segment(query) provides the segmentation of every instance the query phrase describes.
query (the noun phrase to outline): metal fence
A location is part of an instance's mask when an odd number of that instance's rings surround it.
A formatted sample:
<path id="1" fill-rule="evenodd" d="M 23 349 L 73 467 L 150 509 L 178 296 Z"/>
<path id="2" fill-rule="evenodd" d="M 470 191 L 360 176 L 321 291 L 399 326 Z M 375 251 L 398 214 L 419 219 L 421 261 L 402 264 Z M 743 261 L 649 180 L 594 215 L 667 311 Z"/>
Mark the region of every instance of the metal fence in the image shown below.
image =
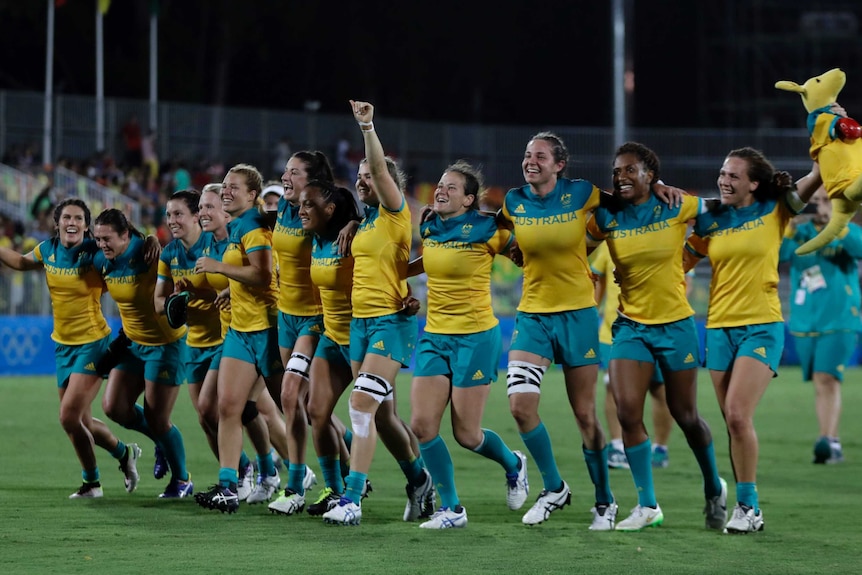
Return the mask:
<path id="1" fill-rule="evenodd" d="M 422 122 L 388 117 L 381 109 L 374 121 L 387 152 L 397 157 L 414 182 L 436 182 L 444 166 L 461 157 L 482 166 L 488 184 L 508 188 L 522 183 L 520 163 L 527 140 L 537 131 L 550 129 L 564 138 L 571 153 L 569 176 L 587 179 L 604 188 L 610 185 L 610 158 L 616 146 L 612 128 L 584 128 L 561 126 L 512 126 Z M 181 159 L 191 162 L 214 159 L 226 165 L 241 162 L 253 163 L 268 177 L 276 177 L 274 148 L 283 136 L 289 139 L 293 150 L 319 149 L 333 156 L 337 142 L 345 137 L 356 151 L 363 142 L 351 116 L 297 111 L 217 107 L 194 104 L 162 102 L 158 106 L 157 154 L 162 162 Z M 687 189 L 711 191 L 722 159 L 730 149 L 747 145 L 762 149 L 778 167 L 801 174 L 810 164 L 804 114 L 800 114 L 799 130 L 754 129 L 750 130 L 719 130 L 638 128 L 630 130 L 629 139 L 640 141 L 654 149 L 662 159 L 664 179 Z M 95 99 L 87 96 L 56 95 L 54 101 L 52 140 L 53 161 L 60 157 L 87 158 L 95 152 Z M 43 139 L 43 93 L 0 91 L 0 152 L 14 145 L 40 147 Z M 106 152 L 115 158 L 123 157 L 122 128 L 128 117 L 148 118 L 149 103 L 143 100 L 109 98 L 105 100 Z"/>
<path id="2" fill-rule="evenodd" d="M 382 109 L 374 123 L 388 153 L 398 158 L 414 184 L 437 181 L 444 167 L 460 157 L 482 167 L 488 185 L 506 188 L 522 184 L 521 161 L 526 140 L 540 130 L 552 130 L 564 139 L 570 151 L 569 176 L 587 179 L 602 187 L 610 187 L 610 160 L 616 145 L 611 128 L 586 128 L 559 126 L 498 126 L 424 122 L 386 117 Z M 293 150 L 319 149 L 334 157 L 336 142 L 345 137 L 354 149 L 361 150 L 361 137 L 351 116 L 296 111 L 246 109 L 163 102 L 158 105 L 157 153 L 162 162 L 180 158 L 192 163 L 207 160 L 229 165 L 243 161 L 259 166 L 266 177 L 278 177 L 274 150 L 280 139 L 287 137 Z M 801 176 L 810 166 L 804 119 L 800 114 L 800 130 L 765 130 L 631 129 L 629 139 L 640 141 L 655 149 L 662 159 L 662 176 L 665 181 L 707 195 L 713 193 L 718 169 L 728 150 L 748 145 L 763 150 L 776 166 Z M 58 95 L 54 101 L 52 143 L 54 157 L 87 158 L 95 152 L 95 102 L 93 97 Z M 0 153 L 14 145 L 38 147 L 42 139 L 43 95 L 38 93 L 0 91 Z M 13 274 L 0 272 L 0 315 L 51 313 L 41 274 Z M 125 153 L 119 135 L 127 117 L 148 118 L 147 100 L 106 99 L 106 152 L 117 159 Z M 138 222 L 138 205 L 93 182 L 73 179 L 73 173 L 57 168 L 53 185 L 106 207 L 118 205 Z M 0 167 L 0 209 L 15 209 L 26 214 L 31 198 L 47 181 Z M 520 281 L 509 279 L 494 283 L 494 302 L 498 314 L 511 316 L 520 296 Z M 692 302 L 699 316 L 705 314 L 709 275 L 709 266 L 701 265 L 703 272 L 696 279 Z M 106 301 L 107 314 L 115 307 Z M 423 286 L 416 284 L 416 291 L 422 294 Z"/>

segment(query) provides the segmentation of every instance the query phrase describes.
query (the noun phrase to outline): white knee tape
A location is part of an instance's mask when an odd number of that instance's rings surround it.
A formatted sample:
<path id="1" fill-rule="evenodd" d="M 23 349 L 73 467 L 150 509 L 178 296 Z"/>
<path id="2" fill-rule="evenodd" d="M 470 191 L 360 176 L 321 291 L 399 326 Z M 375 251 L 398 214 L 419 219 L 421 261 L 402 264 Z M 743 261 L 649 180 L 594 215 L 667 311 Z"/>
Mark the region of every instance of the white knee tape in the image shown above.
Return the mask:
<path id="1" fill-rule="evenodd" d="M 507 371 L 507 395 L 511 395 L 515 393 L 541 393 L 540 387 L 542 379 L 547 367 L 541 366 L 527 362 L 517 361 L 509 361 Z"/>
<path id="2" fill-rule="evenodd" d="M 371 422 L 373 417 L 371 413 L 364 412 L 356 410 L 352 407 L 349 407 L 349 415 L 352 427 L 353 434 L 359 437 L 366 438 L 369 436 Z"/>
<path id="3" fill-rule="evenodd" d="M 293 353 L 290 358 L 285 368 L 285 372 L 294 373 L 298 375 L 306 381 L 309 379 L 309 374 L 310 358 L 300 353 Z"/>
<path id="4" fill-rule="evenodd" d="M 393 389 L 391 384 L 383 378 L 376 375 L 364 372 L 360 372 L 354 384 L 354 391 L 364 393 L 374 398 L 379 404 L 393 395 Z"/>

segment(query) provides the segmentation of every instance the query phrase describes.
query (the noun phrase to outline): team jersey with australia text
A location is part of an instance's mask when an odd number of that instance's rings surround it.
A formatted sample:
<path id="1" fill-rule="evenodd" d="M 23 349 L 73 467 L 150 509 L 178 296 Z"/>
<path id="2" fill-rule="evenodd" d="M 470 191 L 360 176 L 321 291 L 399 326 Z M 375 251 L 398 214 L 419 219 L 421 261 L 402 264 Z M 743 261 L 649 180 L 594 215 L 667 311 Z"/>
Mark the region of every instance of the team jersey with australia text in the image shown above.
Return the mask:
<path id="1" fill-rule="evenodd" d="M 514 223 L 515 237 L 524 258 L 524 279 L 522 295 L 518 311 L 534 313 L 546 313 L 577 310 L 595 306 L 593 285 L 586 253 L 585 230 L 588 213 L 599 205 L 601 191 L 587 180 L 559 179 L 554 189 L 543 198 L 533 193 L 529 185 L 509 190 L 504 200 L 503 215 Z"/>
<path id="2" fill-rule="evenodd" d="M 491 301 L 490 278 L 493 259 L 496 254 L 507 251 L 514 237 L 510 231 L 498 228 L 493 217 L 485 216 L 472 209 L 462 215 L 444 220 L 436 216 L 420 225 L 420 229 L 423 245 L 423 264 L 428 279 L 427 312 L 425 332 L 442 334 L 468 334 L 486 331 L 499 324 L 493 312 Z"/>
<path id="3" fill-rule="evenodd" d="M 810 221 L 799 225 L 793 234 L 785 238 L 780 250 L 780 260 L 790 262 L 790 310 L 789 329 L 794 336 L 814 336 L 834 332 L 854 332 L 862 330 L 860 319 L 860 289 L 857 260 L 862 259 L 862 228 L 853 223 L 848 224 L 841 236 L 815 252 L 803 255 L 795 255 L 796 248 L 816 236 L 820 230 Z"/>
<path id="4" fill-rule="evenodd" d="M 278 308 L 282 313 L 298 316 L 312 316 L 321 314 L 320 297 L 310 279 L 310 269 L 312 246 L 312 235 L 303 230 L 299 216 L 299 206 L 294 206 L 282 197 L 278 205 L 277 218 L 272 237 L 272 243 L 274 258 L 279 274 L 278 299 Z"/>
<path id="5" fill-rule="evenodd" d="M 277 292 L 273 281 L 264 286 L 251 286 L 229 278 L 231 298 L 231 328 L 239 332 L 248 332 L 261 331 L 276 326 Z M 271 257 L 271 233 L 259 211 L 255 208 L 251 208 L 232 220 L 228 225 L 228 244 L 221 260 L 226 264 L 236 266 L 249 266 L 248 254 L 265 249 L 267 257 Z"/>
<path id="6" fill-rule="evenodd" d="M 599 343 L 612 344 L 612 326 L 618 315 L 620 288 L 614 277 L 614 264 L 609 251 L 607 242 L 602 242 L 593 252 L 590 257 L 590 265 L 592 273 L 604 278 L 604 302 L 602 306 L 602 313 L 599 331 Z"/>
<path id="7" fill-rule="evenodd" d="M 195 288 L 209 288 L 204 274 L 195 274 L 194 270 L 197 259 L 203 255 L 203 250 L 209 243 L 211 236 L 210 232 L 202 232 L 196 243 L 187 250 L 179 239 L 174 239 L 165 246 L 161 253 L 158 269 L 159 280 L 165 281 L 170 280 L 175 282 L 181 278 L 189 279 Z M 190 299 L 187 308 L 187 321 L 188 329 L 187 344 L 191 347 L 210 347 L 222 343 L 221 325 L 218 312 L 215 308 L 212 300 L 196 299 Z"/>
<path id="8" fill-rule="evenodd" d="M 705 211 L 704 201 L 696 196 L 684 196 L 680 206 L 670 207 L 651 195 L 646 201 L 637 205 L 624 202 L 612 201 L 597 208 L 587 227 L 587 233 L 594 240 L 605 239 L 620 282 L 620 296 L 619 311 L 621 315 L 639 323 L 651 325 L 671 323 L 692 316 L 694 312 L 687 299 L 682 257 L 687 231 L 687 221 Z"/>
<path id="9" fill-rule="evenodd" d="M 101 252 L 96 255 L 94 264 L 103 277 L 111 296 L 117 304 L 125 333 L 131 341 L 144 345 L 161 345 L 179 340 L 186 332 L 185 326 L 175 329 L 170 327 L 165 316 L 156 314 L 153 301 L 157 275 L 157 265 L 150 266 L 145 262 L 143 252 L 145 241 L 141 238 L 133 234 L 125 251 L 112 260 L 108 260 Z"/>
<path id="10" fill-rule="evenodd" d="M 355 259 L 352 298 L 353 316 L 359 318 L 371 318 L 397 313 L 403 309 L 403 302 L 408 293 L 406 279 L 412 232 L 411 217 L 406 201 L 402 199 L 400 209 L 391 211 L 382 206 L 367 208 L 351 247 Z"/>
<path id="11" fill-rule="evenodd" d="M 685 248 L 699 257 L 709 257 L 712 268 L 707 328 L 720 328 L 779 322 L 783 321 L 777 286 L 779 279 L 778 266 L 779 252 L 786 226 L 795 213 L 788 204 L 785 196 L 777 200 L 755 201 L 752 205 L 740 208 L 723 205 L 697 217 L 693 233 L 689 238 Z"/>
<path id="12" fill-rule="evenodd" d="M 325 334 L 336 343 L 347 346 L 350 341 L 350 326 L 352 315 L 351 295 L 353 280 L 354 260 L 353 256 L 341 256 L 335 237 L 325 238 L 315 235 L 311 258 L 311 279 L 319 291 L 322 303 Z"/>
<path id="13" fill-rule="evenodd" d="M 100 253 L 93 239 L 84 239 L 82 244 L 67 249 L 56 237 L 39 243 L 33 251 L 34 258 L 43 265 L 51 299 L 53 316 L 53 330 L 51 337 L 55 342 L 66 345 L 81 345 L 94 342 L 108 335 L 111 331 L 102 313 L 100 300 L 104 287 L 103 280 L 93 264 L 95 254 Z"/>
<path id="14" fill-rule="evenodd" d="M 202 256 L 222 261 L 223 255 L 228 245 L 228 238 L 226 237 L 221 240 L 217 240 L 213 234 L 209 233 L 206 238 L 206 243 L 202 250 Z M 205 273 L 205 282 L 214 290 L 218 293 L 229 287 L 229 280 L 226 276 L 216 273 Z M 219 310 L 219 316 L 221 327 L 221 336 L 223 340 L 230 325 L 231 315 L 230 308 Z"/>

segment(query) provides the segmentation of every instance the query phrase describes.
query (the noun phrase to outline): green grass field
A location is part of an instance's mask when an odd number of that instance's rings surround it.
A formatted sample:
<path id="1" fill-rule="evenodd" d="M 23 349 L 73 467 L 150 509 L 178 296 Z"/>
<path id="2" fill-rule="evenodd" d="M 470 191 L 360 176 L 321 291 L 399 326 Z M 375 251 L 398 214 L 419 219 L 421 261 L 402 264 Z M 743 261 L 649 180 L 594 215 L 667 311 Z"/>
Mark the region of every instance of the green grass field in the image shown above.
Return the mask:
<path id="1" fill-rule="evenodd" d="M 841 431 L 847 463 L 833 466 L 811 465 L 811 449 L 817 434 L 812 388 L 802 382 L 797 368 L 787 367 L 771 385 L 756 415 L 761 447 L 759 490 L 766 523 L 765 532 L 747 536 L 730 536 L 704 530 L 702 489 L 697 465 L 678 429 L 670 439 L 671 467 L 655 471 L 656 490 L 665 515 L 665 525 L 642 533 L 589 533 L 593 494 L 581 453 L 579 436 L 565 398 L 560 371 L 552 370 L 544 383 L 541 414 L 552 436 L 561 473 L 573 489 L 573 505 L 555 513 L 547 523 L 529 529 L 520 523 L 521 513 L 507 510 L 503 472 L 496 464 L 459 448 L 444 431 L 455 462 L 459 493 L 471 521 L 465 530 L 429 532 L 401 521 L 404 502 L 404 477 L 381 445 L 370 476 L 375 490 L 364 503 L 362 525 L 354 528 L 329 526 L 309 515 L 290 517 L 270 515 L 265 506 L 245 506 L 231 516 L 199 508 L 192 499 L 165 502 L 156 498 L 166 482 L 152 479 L 152 446 L 144 437 L 111 425 L 123 440 L 139 442 L 145 450 L 139 468 L 143 479 L 134 495 L 125 494 L 121 475 L 108 453 L 98 451 L 105 497 L 99 500 L 67 500 L 80 483 L 80 470 L 70 444 L 57 421 L 57 396 L 52 377 L 0 379 L 0 424 L 2 431 L 0 479 L 0 551 L 3 573 L 179 573 L 186 575 L 235 572 L 352 573 L 631 573 L 858 573 L 862 568 L 857 552 L 862 499 L 859 495 L 862 419 L 855 416 L 862 399 L 862 370 L 850 370 L 844 389 L 845 414 Z M 184 389 L 173 418 L 184 434 L 189 468 L 198 490 L 214 482 L 218 471 Z M 735 500 L 724 425 L 705 371 L 700 380 L 700 408 L 713 429 L 721 474 L 729 480 L 731 506 Z M 497 431 L 513 449 L 524 449 L 508 410 L 504 386 L 497 383 L 486 411 L 485 425 Z M 623 518 L 637 502 L 629 471 L 611 470 L 611 481 Z M 408 373 L 399 378 L 401 414 L 408 414 Z M 528 506 L 541 489 L 540 476 L 530 461 L 532 491 Z"/>

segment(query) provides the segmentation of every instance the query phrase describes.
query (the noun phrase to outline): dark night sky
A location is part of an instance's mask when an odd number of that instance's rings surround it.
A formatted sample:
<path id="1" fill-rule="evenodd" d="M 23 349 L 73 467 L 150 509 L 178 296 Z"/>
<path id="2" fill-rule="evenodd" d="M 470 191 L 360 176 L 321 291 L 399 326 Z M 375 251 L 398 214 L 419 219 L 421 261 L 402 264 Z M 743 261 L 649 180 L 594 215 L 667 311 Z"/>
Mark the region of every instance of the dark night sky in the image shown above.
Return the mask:
<path id="1" fill-rule="evenodd" d="M 161 0 L 159 62 L 161 100 L 258 107 L 300 109 L 306 100 L 320 100 L 322 113 L 347 113 L 347 98 L 370 99 L 389 115 L 423 120 L 515 124 L 607 126 L 612 124 L 611 0 L 479 1 L 396 2 L 377 0 L 342 2 L 267 0 Z M 631 124 L 650 127 L 748 125 L 755 111 L 744 103 L 728 112 L 728 103 L 773 96 L 773 82 L 785 76 L 800 80 L 834 66 L 857 67 L 850 75 L 862 87 L 862 69 L 820 50 L 816 59 L 800 48 L 798 58 L 750 48 L 749 37 L 783 14 L 788 19 L 775 29 L 798 26 L 799 16 L 787 7 L 804 4 L 795 0 L 756 2 L 767 7 L 754 11 L 742 0 L 705 1 L 634 1 L 630 30 L 636 78 Z M 148 0 L 115 0 L 105 18 L 105 96 L 146 99 L 148 95 Z M 46 0 L 0 0 L 0 89 L 44 90 Z M 76 94 L 95 93 L 95 0 L 67 0 L 56 10 L 55 91 Z M 862 14 L 851 0 L 833 0 L 828 7 Z M 800 123 L 798 101 L 784 98 L 789 114 Z"/>

